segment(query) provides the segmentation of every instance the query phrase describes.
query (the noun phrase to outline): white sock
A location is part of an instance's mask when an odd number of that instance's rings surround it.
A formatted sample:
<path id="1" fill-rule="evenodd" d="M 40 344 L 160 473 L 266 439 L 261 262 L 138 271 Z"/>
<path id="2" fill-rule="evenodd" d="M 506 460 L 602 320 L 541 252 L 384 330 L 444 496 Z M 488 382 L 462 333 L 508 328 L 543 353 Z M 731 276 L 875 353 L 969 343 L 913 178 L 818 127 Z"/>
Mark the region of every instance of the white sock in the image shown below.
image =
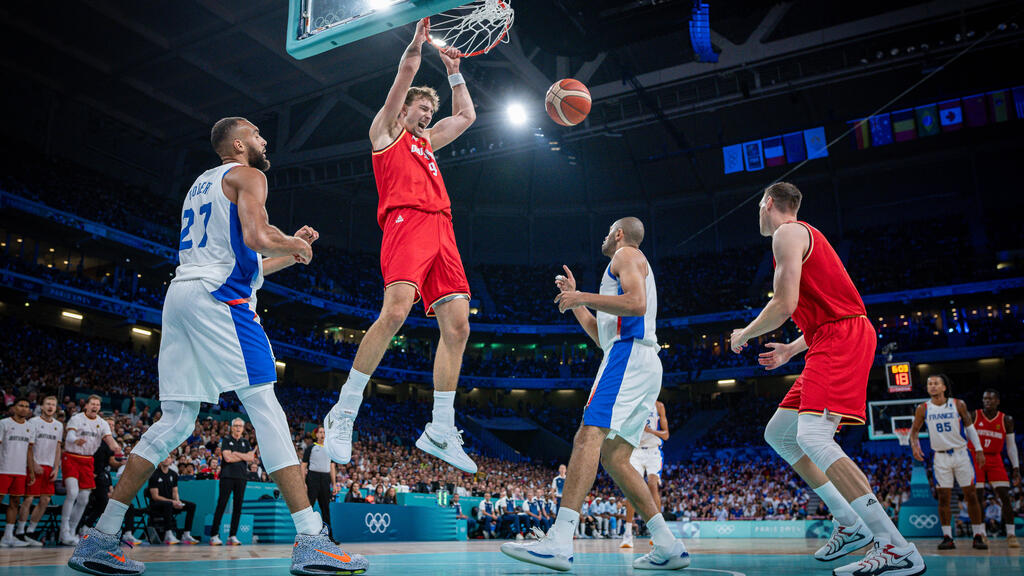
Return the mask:
<path id="1" fill-rule="evenodd" d="M 165 540 L 169 540 L 172 538 L 173 534 L 171 530 L 167 530 L 165 533 Z"/>
<path id="2" fill-rule="evenodd" d="M 454 409 L 455 391 L 449 391 L 445 392 L 439 391 L 434 391 L 434 400 L 432 418 L 433 423 L 449 428 L 454 427 Z"/>
<path id="3" fill-rule="evenodd" d="M 849 504 L 842 496 L 833 483 L 830 481 L 812 490 L 819 496 L 829 509 L 837 521 L 844 526 L 851 526 L 857 523 L 858 517 Z"/>
<path id="4" fill-rule="evenodd" d="M 2 537 L 6 540 L 14 539 L 14 524 L 7 524 L 5 527 L 4 536 Z"/>
<path id="5" fill-rule="evenodd" d="M 943 536 L 947 537 L 952 538 L 952 527 L 949 525 L 944 525 L 941 527 Z"/>
<path id="6" fill-rule="evenodd" d="M 675 538 L 669 529 L 663 515 L 660 513 L 652 517 L 647 522 L 647 526 L 655 545 L 665 547 L 669 547 L 674 546 Z"/>
<path id="7" fill-rule="evenodd" d="M 555 523 L 549 533 L 553 531 L 559 542 L 564 543 L 567 541 L 571 543 L 573 535 L 580 523 L 580 517 L 579 512 L 563 506 L 557 512 Z"/>
<path id="8" fill-rule="evenodd" d="M 880 535 L 886 535 L 890 537 L 892 544 L 898 547 L 906 547 L 908 543 L 895 526 L 874 494 L 869 492 L 850 503 L 852 508 L 868 526 L 876 537 Z"/>
<path id="9" fill-rule="evenodd" d="M 1015 533 L 1016 529 L 1014 524 L 1006 524 L 1005 527 L 1007 536 L 1015 536 Z"/>
<path id="10" fill-rule="evenodd" d="M 36 532 L 37 524 L 36 522 L 30 522 L 27 526 L 27 532 L 32 533 Z"/>
<path id="11" fill-rule="evenodd" d="M 624 524 L 624 531 L 623 535 L 624 537 L 628 537 L 632 536 L 633 523 L 629 522 Z"/>
<path id="12" fill-rule="evenodd" d="M 190 531 L 185 531 L 183 534 L 183 538 L 190 539 L 192 538 Z"/>
<path id="13" fill-rule="evenodd" d="M 358 410 L 363 398 L 364 391 L 371 375 L 362 373 L 352 368 L 345 383 L 342 387 L 338 403 L 343 411 L 355 414 Z"/>
<path id="14" fill-rule="evenodd" d="M 21 535 L 25 533 L 26 521 L 20 521 L 15 524 L 17 525 L 16 526 L 15 533 Z"/>
<path id="15" fill-rule="evenodd" d="M 96 529 L 105 534 L 113 535 L 118 533 L 123 523 L 125 514 L 128 509 L 128 505 L 113 499 L 110 499 L 104 511 L 96 524 Z"/>
<path id="16" fill-rule="evenodd" d="M 309 535 L 318 535 L 321 531 L 323 527 L 323 521 L 321 516 L 313 511 L 311 506 L 290 515 L 296 527 L 296 531 L 300 534 Z"/>
<path id="17" fill-rule="evenodd" d="M 973 535 L 980 535 L 985 536 L 985 524 L 972 524 Z"/>

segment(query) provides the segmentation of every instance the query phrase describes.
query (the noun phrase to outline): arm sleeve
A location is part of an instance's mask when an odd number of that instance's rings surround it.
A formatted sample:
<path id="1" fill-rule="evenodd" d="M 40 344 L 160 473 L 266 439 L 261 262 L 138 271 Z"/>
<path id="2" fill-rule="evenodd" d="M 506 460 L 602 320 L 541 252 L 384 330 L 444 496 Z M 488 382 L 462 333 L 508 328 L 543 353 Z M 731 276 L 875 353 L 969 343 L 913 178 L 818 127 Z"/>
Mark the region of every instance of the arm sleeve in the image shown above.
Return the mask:
<path id="1" fill-rule="evenodd" d="M 303 454 L 302 461 L 304 463 L 308 464 L 310 461 L 311 451 L 313 446 L 312 444 L 307 446 Z"/>
<path id="2" fill-rule="evenodd" d="M 975 451 L 982 451 L 982 447 L 980 441 L 980 439 L 975 428 L 973 424 L 965 428 L 968 439 L 973 447 Z"/>
<path id="3" fill-rule="evenodd" d="M 65 443 L 70 444 L 74 443 L 77 438 L 77 430 L 72 428 L 68 428 Z"/>
<path id="4" fill-rule="evenodd" d="M 1019 468 L 1019 456 L 1015 438 L 1015 433 L 1008 433 L 1006 436 L 1006 446 L 1007 454 L 1013 468 Z"/>

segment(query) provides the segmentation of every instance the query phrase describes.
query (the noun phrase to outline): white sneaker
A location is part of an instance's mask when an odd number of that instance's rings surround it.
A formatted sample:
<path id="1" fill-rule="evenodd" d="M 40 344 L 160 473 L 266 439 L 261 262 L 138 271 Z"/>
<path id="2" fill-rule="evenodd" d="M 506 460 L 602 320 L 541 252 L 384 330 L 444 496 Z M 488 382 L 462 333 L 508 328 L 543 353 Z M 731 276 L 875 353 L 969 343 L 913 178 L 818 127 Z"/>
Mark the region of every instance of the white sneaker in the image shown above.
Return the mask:
<path id="1" fill-rule="evenodd" d="M 191 545 L 198 544 L 200 541 L 192 536 L 192 535 L 186 532 L 181 539 L 182 544 Z"/>
<path id="2" fill-rule="evenodd" d="M 926 569 L 924 561 L 914 544 L 910 543 L 904 547 L 899 547 L 892 545 L 888 536 L 880 535 L 875 538 L 874 547 L 864 558 L 859 561 L 834 569 L 833 576 L 874 576 L 883 574 L 887 576 L 916 576 L 924 573 Z"/>
<path id="3" fill-rule="evenodd" d="M 209 543 L 212 546 L 219 546 L 223 545 L 223 543 L 219 537 L 219 535 L 215 535 L 210 538 Z"/>
<path id="4" fill-rule="evenodd" d="M 682 569 L 688 567 L 690 563 L 690 557 L 682 541 L 676 540 L 674 544 L 671 548 L 656 546 L 649 553 L 637 558 L 633 562 L 633 568 L 640 570 L 673 570 Z"/>
<path id="5" fill-rule="evenodd" d="M 21 536 L 20 540 L 26 542 L 29 546 L 36 547 L 42 547 L 45 545 L 41 542 L 36 540 L 28 535 L 29 533 L 27 532 Z"/>
<path id="6" fill-rule="evenodd" d="M 821 561 L 832 561 L 870 544 L 873 539 L 873 533 L 859 517 L 857 523 L 849 527 L 840 525 L 838 521 L 834 521 L 835 527 L 827 543 L 814 553 L 814 559 Z"/>
<path id="7" fill-rule="evenodd" d="M 431 422 L 426 424 L 424 431 L 415 443 L 417 448 L 434 456 L 469 474 L 475 474 L 478 469 L 477 465 L 471 460 L 462 447 L 463 443 L 461 431 L 453 426 L 446 430 Z"/>
<path id="8" fill-rule="evenodd" d="M 67 532 L 62 532 L 59 538 L 60 545 L 71 546 L 77 546 L 79 539 L 75 536 Z"/>
<path id="9" fill-rule="evenodd" d="M 634 535 L 630 534 L 623 537 L 622 541 L 620 544 L 620 548 L 626 549 L 630 549 L 634 547 L 634 541 L 633 536 Z"/>
<path id="10" fill-rule="evenodd" d="M 137 546 L 143 543 L 142 541 L 135 537 L 131 532 L 127 532 L 122 535 L 121 539 L 132 546 Z"/>
<path id="11" fill-rule="evenodd" d="M 182 542 L 176 537 L 172 531 L 167 531 L 165 535 L 164 542 L 165 545 L 177 545 Z"/>
<path id="12" fill-rule="evenodd" d="M 323 422 L 325 433 L 324 445 L 331 460 L 339 464 L 347 464 L 351 461 L 353 429 L 357 411 L 342 410 L 339 402 L 328 412 Z"/>
<path id="13" fill-rule="evenodd" d="M 542 566 L 548 568 L 561 571 L 567 571 L 571 569 L 573 564 L 573 554 L 572 539 L 566 544 L 557 543 L 550 529 L 546 536 L 540 540 L 527 542 L 506 542 L 500 546 L 501 552 L 510 557 L 517 560 Z"/>
<path id="14" fill-rule="evenodd" d="M 233 546 L 240 546 L 243 544 L 242 543 L 238 538 L 234 536 L 230 536 L 227 542 L 228 545 Z"/>
<path id="15" fill-rule="evenodd" d="M 13 536 L 9 538 L 5 537 L 0 540 L 0 546 L 4 547 L 17 548 L 21 548 L 30 546 L 29 543 L 18 539 Z"/>

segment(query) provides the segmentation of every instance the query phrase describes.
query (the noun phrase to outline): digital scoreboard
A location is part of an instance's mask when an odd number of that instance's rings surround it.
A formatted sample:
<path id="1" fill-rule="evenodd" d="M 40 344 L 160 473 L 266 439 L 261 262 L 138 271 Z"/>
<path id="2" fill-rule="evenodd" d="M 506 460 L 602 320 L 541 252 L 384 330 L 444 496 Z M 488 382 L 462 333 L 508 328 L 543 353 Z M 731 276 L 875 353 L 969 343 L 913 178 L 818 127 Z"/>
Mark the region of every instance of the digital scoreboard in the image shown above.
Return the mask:
<path id="1" fill-rule="evenodd" d="M 909 392 L 912 388 L 912 380 L 909 362 L 899 362 L 886 364 L 886 375 L 889 393 L 894 393 Z"/>

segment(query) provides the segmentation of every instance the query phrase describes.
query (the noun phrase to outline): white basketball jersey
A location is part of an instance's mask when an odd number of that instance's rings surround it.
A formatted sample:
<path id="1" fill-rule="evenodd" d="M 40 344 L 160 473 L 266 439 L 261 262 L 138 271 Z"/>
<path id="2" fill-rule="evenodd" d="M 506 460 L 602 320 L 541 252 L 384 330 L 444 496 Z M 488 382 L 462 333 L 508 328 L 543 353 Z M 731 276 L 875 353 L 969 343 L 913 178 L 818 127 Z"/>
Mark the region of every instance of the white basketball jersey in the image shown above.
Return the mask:
<path id="1" fill-rule="evenodd" d="M 65 452 L 92 457 L 98 449 L 100 444 L 105 436 L 112 435 L 109 425 L 104 419 L 98 417 L 90 419 L 82 411 L 73 415 L 67 423 L 67 429 L 74 429 L 78 438 L 83 438 L 87 441 L 80 446 L 73 442 L 68 442 L 64 448 Z"/>
<path id="2" fill-rule="evenodd" d="M 941 451 L 963 448 L 968 444 L 961 432 L 961 419 L 953 399 L 949 399 L 945 404 L 939 406 L 930 401 L 926 402 L 926 422 L 928 426 L 929 440 L 932 450 Z"/>
<path id="3" fill-rule="evenodd" d="M 63 424 L 56 419 L 46 422 L 42 417 L 36 416 L 28 421 L 30 427 L 33 446 L 33 456 L 37 464 L 55 467 L 56 463 L 56 455 L 57 445 L 63 440 Z"/>
<path id="4" fill-rule="evenodd" d="M 0 474 L 11 475 L 27 475 L 27 456 L 30 439 L 30 428 L 27 420 L 19 424 L 13 418 L 9 417 L 0 420 Z"/>
<path id="5" fill-rule="evenodd" d="M 262 257 L 245 245 L 237 205 L 229 201 L 223 192 L 222 181 L 227 172 L 241 164 L 228 163 L 209 170 L 200 175 L 190 189 L 183 203 L 182 222 L 179 245 L 179 262 L 173 282 L 200 279 L 212 295 L 219 300 L 234 304 L 246 302 L 255 307 L 255 293 L 263 282 Z"/>
<path id="6" fill-rule="evenodd" d="M 661 438 L 649 432 L 647 432 L 645 427 L 645 432 L 642 434 L 639 447 L 644 448 L 649 448 L 660 447 L 663 442 Z M 656 431 L 660 430 L 660 417 L 656 409 L 651 411 L 646 422 L 646 427 Z"/>
<path id="7" fill-rule="evenodd" d="M 646 289 L 646 312 L 644 316 L 622 317 L 599 311 L 596 312 L 596 316 L 600 345 L 606 352 L 616 341 L 632 339 L 657 347 L 656 327 L 657 307 L 657 293 L 653 270 L 648 261 L 648 273 L 645 279 Z M 610 272 L 610 263 L 602 277 L 599 293 L 603 295 L 620 295 L 624 293 L 619 279 Z"/>

